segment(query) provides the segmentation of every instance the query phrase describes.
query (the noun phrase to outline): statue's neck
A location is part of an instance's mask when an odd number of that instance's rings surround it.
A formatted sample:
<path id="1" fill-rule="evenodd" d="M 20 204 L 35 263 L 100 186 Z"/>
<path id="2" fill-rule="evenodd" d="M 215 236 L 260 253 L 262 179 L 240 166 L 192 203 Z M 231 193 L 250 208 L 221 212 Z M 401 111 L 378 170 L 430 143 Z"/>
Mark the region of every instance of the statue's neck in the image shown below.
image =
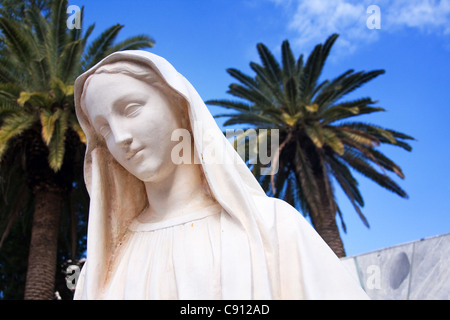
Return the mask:
<path id="1" fill-rule="evenodd" d="M 162 181 L 145 183 L 146 191 L 149 205 L 137 219 L 142 222 L 159 222 L 164 220 L 171 219 L 184 214 L 210 206 L 214 201 L 210 196 L 205 188 L 202 176 L 203 174 L 200 165 L 192 164 L 183 164 L 178 166 Z"/>

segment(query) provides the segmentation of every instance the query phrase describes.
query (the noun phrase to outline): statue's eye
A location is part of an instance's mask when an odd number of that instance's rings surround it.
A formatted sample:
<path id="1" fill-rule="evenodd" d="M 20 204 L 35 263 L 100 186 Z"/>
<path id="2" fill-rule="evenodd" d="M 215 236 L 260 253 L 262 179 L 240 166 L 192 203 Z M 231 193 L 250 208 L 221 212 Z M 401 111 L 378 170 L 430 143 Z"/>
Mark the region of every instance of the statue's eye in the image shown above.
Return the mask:
<path id="1" fill-rule="evenodd" d="M 127 117 L 133 117 L 137 115 L 141 109 L 142 107 L 142 105 L 137 103 L 131 103 L 127 105 L 124 110 L 124 115 Z"/>

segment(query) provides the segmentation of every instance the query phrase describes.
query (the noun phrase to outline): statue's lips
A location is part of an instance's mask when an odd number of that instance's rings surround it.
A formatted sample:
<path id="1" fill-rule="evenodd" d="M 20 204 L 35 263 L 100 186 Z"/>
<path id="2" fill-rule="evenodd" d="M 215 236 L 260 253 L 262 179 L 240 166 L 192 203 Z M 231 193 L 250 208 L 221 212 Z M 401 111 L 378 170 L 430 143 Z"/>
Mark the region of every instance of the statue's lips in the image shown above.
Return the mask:
<path id="1" fill-rule="evenodd" d="M 138 153 L 144 149 L 143 147 L 141 148 L 137 148 L 139 149 L 132 150 L 126 153 L 126 160 L 130 160 L 134 158 Z"/>

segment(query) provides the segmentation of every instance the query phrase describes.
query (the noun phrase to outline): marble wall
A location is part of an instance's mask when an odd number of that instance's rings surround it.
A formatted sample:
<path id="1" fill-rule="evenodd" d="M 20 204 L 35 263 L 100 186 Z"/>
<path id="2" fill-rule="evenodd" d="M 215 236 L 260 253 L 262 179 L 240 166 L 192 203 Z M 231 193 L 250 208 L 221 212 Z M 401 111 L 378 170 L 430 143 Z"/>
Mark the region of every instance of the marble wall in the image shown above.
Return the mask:
<path id="1" fill-rule="evenodd" d="M 442 235 L 424 239 L 355 256 L 343 258 L 342 261 L 372 299 L 381 300 L 450 300 L 450 234 Z"/>

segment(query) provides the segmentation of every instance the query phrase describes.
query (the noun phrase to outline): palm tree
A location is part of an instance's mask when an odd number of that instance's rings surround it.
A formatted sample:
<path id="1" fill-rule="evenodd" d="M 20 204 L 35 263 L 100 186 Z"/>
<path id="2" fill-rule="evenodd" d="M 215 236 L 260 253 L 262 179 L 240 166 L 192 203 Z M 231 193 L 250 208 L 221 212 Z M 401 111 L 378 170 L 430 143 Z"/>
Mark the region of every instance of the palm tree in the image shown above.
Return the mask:
<path id="1" fill-rule="evenodd" d="M 2 173 L 1 181 L 13 181 L 7 187 L 16 192 L 13 197 L 5 199 L 9 206 L 0 212 L 2 219 L 7 222 L 3 230 L 2 240 L 19 214 L 25 212 L 25 206 L 33 202 L 33 224 L 29 252 L 27 277 L 25 289 L 25 299 L 52 299 L 54 295 L 54 288 L 58 235 L 62 211 L 75 207 L 70 202 L 76 181 L 81 181 L 82 171 L 82 163 L 85 147 L 85 138 L 74 113 L 73 84 L 76 77 L 111 52 L 122 50 L 148 48 L 153 46 L 154 41 L 146 35 L 139 35 L 114 44 L 115 40 L 123 26 L 119 24 L 110 27 L 88 45 L 87 41 L 95 26 L 91 25 L 84 31 L 75 29 L 68 30 L 66 24 L 67 0 L 54 0 L 45 12 L 33 4 L 26 8 L 24 17 L 20 20 L 10 17 L 3 12 L 0 18 L 0 30 L 4 44 L 0 52 L 0 153 Z"/>
<path id="2" fill-rule="evenodd" d="M 209 101 L 205 103 L 230 109 L 236 112 L 216 116 L 228 118 L 224 125 L 249 125 L 255 128 L 279 129 L 279 148 L 274 153 L 273 162 L 278 163 L 279 171 L 274 175 L 259 175 L 261 164 L 251 165 L 253 171 L 268 194 L 284 199 L 310 217 L 313 226 L 339 257 L 346 255 L 336 222 L 336 214 L 340 216 L 344 231 L 345 225 L 342 219 L 342 212 L 337 203 L 333 183 L 337 183 L 348 198 L 365 225 L 369 226 L 368 222 L 361 210 L 364 204 L 363 198 L 358 188 L 358 183 L 353 173 L 357 172 L 374 181 L 381 186 L 403 197 L 408 196 L 386 173 L 391 171 L 401 178 L 405 178 L 401 168 L 376 148 L 382 144 L 394 145 L 410 151 L 412 147 L 404 141 L 414 139 L 405 134 L 368 123 L 348 119 L 356 116 L 383 111 L 371 97 L 348 101 L 342 101 L 343 97 L 369 81 L 384 73 L 384 70 L 364 71 L 356 72 L 349 70 L 331 80 L 319 81 L 325 62 L 338 35 L 333 34 L 324 43 L 316 46 L 304 63 L 303 54 L 296 60 L 287 40 L 282 43 L 282 64 L 280 65 L 264 44 L 258 44 L 257 48 L 262 64 L 250 63 L 250 67 L 255 73 L 254 78 L 232 68 L 226 71 L 239 82 L 230 84 L 228 93 L 239 99 L 232 100 L 226 99 Z"/>

